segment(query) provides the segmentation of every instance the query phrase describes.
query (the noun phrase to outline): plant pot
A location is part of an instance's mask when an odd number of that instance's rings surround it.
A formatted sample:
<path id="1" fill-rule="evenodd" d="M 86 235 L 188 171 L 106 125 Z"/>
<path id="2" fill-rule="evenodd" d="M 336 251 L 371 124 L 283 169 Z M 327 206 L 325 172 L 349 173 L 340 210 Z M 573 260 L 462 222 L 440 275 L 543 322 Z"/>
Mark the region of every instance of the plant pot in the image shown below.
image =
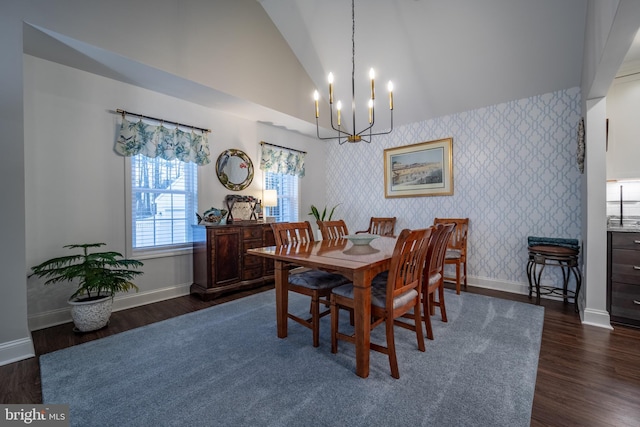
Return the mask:
<path id="1" fill-rule="evenodd" d="M 81 332 L 87 332 L 97 330 L 103 328 L 108 324 L 110 316 L 112 312 L 113 296 L 106 296 L 99 299 L 87 301 L 80 301 L 77 299 L 70 300 L 68 301 L 71 306 L 71 315 L 76 327 L 74 330 Z"/>

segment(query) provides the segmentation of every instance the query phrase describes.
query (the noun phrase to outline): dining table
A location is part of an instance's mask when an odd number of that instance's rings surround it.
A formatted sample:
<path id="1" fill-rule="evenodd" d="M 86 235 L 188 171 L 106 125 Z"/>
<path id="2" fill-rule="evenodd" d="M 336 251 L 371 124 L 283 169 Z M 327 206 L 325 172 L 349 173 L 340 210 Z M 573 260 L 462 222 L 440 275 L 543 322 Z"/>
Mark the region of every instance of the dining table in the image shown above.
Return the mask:
<path id="1" fill-rule="evenodd" d="M 292 267 L 303 267 L 338 273 L 349 279 L 354 285 L 354 325 L 356 364 L 356 375 L 367 379 L 369 372 L 371 310 L 371 282 L 376 275 L 389 269 L 397 237 L 379 236 L 367 244 L 355 244 L 347 238 L 328 239 L 304 243 L 248 249 L 246 253 L 274 260 L 275 274 L 275 292 L 277 337 L 286 339 L 288 332 L 288 282 L 289 272 Z"/>

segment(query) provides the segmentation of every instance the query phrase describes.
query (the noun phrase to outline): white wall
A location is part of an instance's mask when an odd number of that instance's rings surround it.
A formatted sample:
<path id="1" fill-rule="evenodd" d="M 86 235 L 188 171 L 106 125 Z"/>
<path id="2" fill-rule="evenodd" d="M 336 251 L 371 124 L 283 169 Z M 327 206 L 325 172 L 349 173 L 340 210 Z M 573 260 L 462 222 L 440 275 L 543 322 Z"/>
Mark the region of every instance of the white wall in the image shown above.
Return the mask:
<path id="1" fill-rule="evenodd" d="M 0 139 L 4 166 L 0 169 L 0 197 L 3 202 L 0 217 L 0 233 L 2 237 L 0 248 L 0 365 L 33 356 L 34 351 L 27 325 L 25 239 L 25 200 L 23 126 L 22 65 L 22 6 L 20 2 L 3 2 L 0 17 L 0 52 L 2 56 L 0 63 L 0 125 L 2 131 Z"/>
<path id="2" fill-rule="evenodd" d="M 0 365 L 34 355 L 27 323 L 27 282 L 26 240 L 25 181 L 23 99 L 23 24 L 27 23 L 44 31 L 54 30 L 66 41 L 82 46 L 97 59 L 119 55 L 119 67 L 127 60 L 135 61 L 139 66 L 150 65 L 161 71 L 201 84 L 204 90 L 215 90 L 296 116 L 304 111 L 293 94 L 312 92 L 313 84 L 275 27 L 259 4 L 253 0 L 161 0 L 153 3 L 153 18 L 149 19 L 147 1 L 113 0 L 109 2 L 89 2 L 82 0 L 44 0 L 30 1 L 11 0 L 3 2 L 0 17 L 0 50 L 3 59 L 0 63 L 0 121 L 3 130 L 2 135 L 3 158 L 8 159 L 0 174 L 3 184 L 1 192 L 4 203 L 2 214 L 2 229 L 3 243 L 0 250 L 2 278 L 0 305 Z M 83 64 L 91 66 L 96 64 L 92 58 L 83 58 Z M 51 53 L 46 47 L 40 51 L 44 55 Z M 69 57 L 57 57 L 58 61 L 66 61 Z M 180 88 L 172 87 L 173 92 L 180 92 Z M 107 105 L 108 110 L 118 105 Z M 92 87 L 83 87 L 90 92 Z"/>
<path id="3" fill-rule="evenodd" d="M 198 168 L 199 212 L 213 206 L 222 208 L 224 197 L 233 192 L 224 188 L 215 175 L 215 163 L 218 155 L 226 149 L 233 148 L 244 150 L 254 163 L 255 176 L 251 186 L 239 193 L 261 197 L 263 176 L 259 166 L 259 142 L 263 141 L 307 151 L 307 176 L 301 180 L 302 212 L 306 215 L 309 194 L 324 194 L 324 148 L 313 139 L 270 126 L 249 121 L 178 99 L 34 57 L 24 55 L 25 137 L 26 215 L 26 256 L 28 267 L 50 258 L 67 254 L 61 246 L 78 243 L 105 242 L 109 249 L 125 253 L 125 158 L 116 154 L 113 149 L 120 117 L 112 112 L 119 108 L 210 129 L 209 141 L 212 163 Z M 116 308 L 123 308 L 187 293 L 192 282 L 191 255 L 144 259 L 144 273 L 136 282 L 140 289 L 139 294 L 120 295 L 116 300 Z M 33 277 L 27 283 L 29 321 L 31 330 L 70 320 L 66 301 L 73 291 L 73 285 L 42 286 L 43 280 Z"/>

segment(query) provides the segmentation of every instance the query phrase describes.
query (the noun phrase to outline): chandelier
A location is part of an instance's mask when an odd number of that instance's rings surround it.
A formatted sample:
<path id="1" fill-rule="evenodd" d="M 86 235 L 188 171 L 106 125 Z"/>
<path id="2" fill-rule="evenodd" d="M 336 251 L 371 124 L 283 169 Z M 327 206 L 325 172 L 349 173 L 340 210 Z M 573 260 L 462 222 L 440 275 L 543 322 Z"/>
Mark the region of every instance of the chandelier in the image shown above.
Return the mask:
<path id="1" fill-rule="evenodd" d="M 342 129 L 342 122 L 341 117 L 342 103 L 338 100 L 336 106 L 336 111 L 337 123 L 334 125 L 333 73 L 329 73 L 328 77 L 329 89 L 329 101 L 331 125 L 332 129 L 337 131 L 337 136 L 329 137 L 321 137 L 319 126 L 319 94 L 316 89 L 313 94 L 315 105 L 315 113 L 317 132 L 317 137 L 322 140 L 333 140 L 337 139 L 340 145 L 346 142 L 355 143 L 362 141 L 370 143 L 372 136 L 388 134 L 393 130 L 393 85 L 391 81 L 388 82 L 389 99 L 390 119 L 391 126 L 389 130 L 385 132 L 373 132 L 373 128 L 375 121 L 375 86 L 374 82 L 375 76 L 374 68 L 371 68 L 369 73 L 370 83 L 370 98 L 368 102 L 368 126 L 356 133 L 356 118 L 354 78 L 355 74 L 355 15 L 354 0 L 352 0 L 352 73 L 351 78 L 352 98 L 353 134 Z"/>

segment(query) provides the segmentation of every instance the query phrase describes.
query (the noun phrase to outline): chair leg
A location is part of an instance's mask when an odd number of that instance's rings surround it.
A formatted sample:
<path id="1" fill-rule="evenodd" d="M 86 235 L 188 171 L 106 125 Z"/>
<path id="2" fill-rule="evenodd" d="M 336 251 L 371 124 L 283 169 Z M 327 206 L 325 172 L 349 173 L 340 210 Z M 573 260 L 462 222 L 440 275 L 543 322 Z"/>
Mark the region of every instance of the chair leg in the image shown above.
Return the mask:
<path id="1" fill-rule="evenodd" d="M 318 348 L 319 344 L 319 325 L 320 319 L 319 312 L 320 310 L 319 305 L 319 297 L 316 293 L 312 296 L 311 311 L 311 322 L 312 322 L 311 326 L 313 338 L 313 346 Z"/>
<path id="2" fill-rule="evenodd" d="M 416 336 L 418 345 L 418 349 L 423 352 L 425 351 L 425 347 L 424 338 L 422 330 L 422 323 L 420 301 L 418 301 L 415 306 L 413 310 L 414 314 L 414 323 L 416 332 Z"/>
<path id="3" fill-rule="evenodd" d="M 428 295 L 424 295 L 423 302 L 423 311 L 425 324 L 427 335 L 427 339 L 432 340 L 434 339 L 432 327 L 430 317 L 430 300 Z"/>
<path id="4" fill-rule="evenodd" d="M 388 316 L 385 323 L 386 327 L 387 349 L 388 353 L 391 372 L 392 377 L 399 380 L 399 373 L 396 354 L 395 348 L 394 331 L 394 319 Z"/>
<path id="5" fill-rule="evenodd" d="M 441 316 L 442 322 L 448 322 L 447 317 L 445 304 L 444 293 L 444 288 L 443 284 L 441 284 L 438 289 L 439 293 L 439 307 L 441 312 Z"/>
<path id="6" fill-rule="evenodd" d="M 465 259 L 463 271 L 464 271 L 464 283 L 465 291 L 467 288 L 467 264 Z"/>
<path id="7" fill-rule="evenodd" d="M 461 290 L 460 273 L 460 263 L 458 262 L 456 262 L 456 292 L 459 296 Z"/>
<path id="8" fill-rule="evenodd" d="M 330 298 L 331 304 L 330 308 L 331 312 L 330 314 L 331 318 L 331 353 L 337 353 L 337 342 L 338 326 L 339 308 L 335 302 L 333 294 Z"/>
<path id="9" fill-rule="evenodd" d="M 429 295 L 428 293 L 429 307 L 429 313 L 431 316 L 435 315 L 435 306 L 434 295 L 435 294 L 431 293 Z"/>

